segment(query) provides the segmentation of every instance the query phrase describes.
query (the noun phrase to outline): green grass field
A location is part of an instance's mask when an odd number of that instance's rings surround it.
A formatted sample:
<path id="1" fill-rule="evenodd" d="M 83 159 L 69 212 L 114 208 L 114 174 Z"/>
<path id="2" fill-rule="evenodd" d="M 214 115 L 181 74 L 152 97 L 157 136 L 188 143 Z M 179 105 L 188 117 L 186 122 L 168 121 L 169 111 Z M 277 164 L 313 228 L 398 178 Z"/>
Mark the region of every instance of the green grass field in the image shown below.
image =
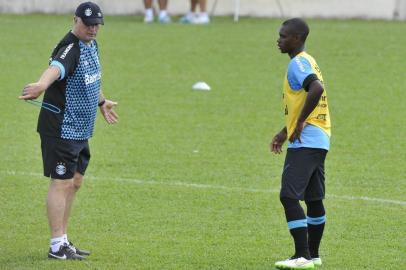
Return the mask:
<path id="1" fill-rule="evenodd" d="M 0 15 L 2 31 L 0 57 L 1 119 L 0 126 L 0 269 L 273 269 L 274 262 L 292 255 L 292 244 L 278 196 L 281 169 L 285 157 L 270 154 L 268 147 L 271 137 L 283 127 L 283 114 L 281 102 L 282 82 L 289 56 L 280 54 L 275 45 L 281 20 L 243 18 L 237 25 L 229 18 L 215 18 L 209 26 L 165 25 L 144 25 L 139 17 L 107 17 L 98 38 L 103 68 L 103 87 L 105 95 L 119 103 L 120 124 L 107 127 L 99 113 L 94 136 L 91 140 L 92 158 L 84 185 L 78 194 L 71 218 L 69 236 L 77 245 L 93 252 L 87 261 L 77 262 L 50 261 L 46 257 L 49 241 L 45 204 L 48 182 L 42 175 L 42 161 L 36 125 L 38 109 L 16 99 L 24 85 L 37 80 L 45 68 L 52 49 L 71 26 L 71 17 L 35 15 L 24 16 Z M 406 269 L 406 141 L 404 83 L 406 41 L 405 22 L 316 20 L 308 20 L 311 30 L 306 50 L 315 57 L 322 70 L 328 93 L 333 126 L 332 148 L 327 158 L 327 223 L 321 251 L 325 270 L 368 269 Z M 198 81 L 206 81 L 213 91 L 191 91 L 191 85 Z"/>

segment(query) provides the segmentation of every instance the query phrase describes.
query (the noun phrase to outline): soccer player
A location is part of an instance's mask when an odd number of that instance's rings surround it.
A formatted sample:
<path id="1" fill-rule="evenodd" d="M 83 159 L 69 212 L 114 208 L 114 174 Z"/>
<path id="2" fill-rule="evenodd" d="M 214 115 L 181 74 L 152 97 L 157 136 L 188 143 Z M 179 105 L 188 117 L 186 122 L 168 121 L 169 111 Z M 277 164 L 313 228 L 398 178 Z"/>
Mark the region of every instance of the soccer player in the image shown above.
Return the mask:
<path id="1" fill-rule="evenodd" d="M 88 140 L 92 136 L 98 106 L 107 123 L 112 124 L 118 122 L 118 116 L 113 109 L 118 104 L 104 98 L 100 88 L 101 75 L 98 48 L 95 38 L 103 21 L 103 15 L 99 6 L 91 2 L 85 2 L 78 6 L 75 13 L 73 27 L 57 45 L 52 53 L 49 66 L 44 72 L 38 81 L 25 85 L 20 100 L 32 100 L 37 98 L 45 91 L 43 104 L 50 104 L 59 109 L 50 111 L 43 107 L 40 111 L 37 130 L 40 134 L 42 154 L 44 169 L 44 176 L 51 178 L 47 200 L 47 212 L 51 235 L 50 248 L 47 256 L 52 259 L 69 260 L 80 260 L 88 256 L 90 252 L 79 249 L 68 240 L 67 230 L 71 207 L 76 193 L 82 184 L 84 175 L 90 159 L 90 152 Z"/>
<path id="2" fill-rule="evenodd" d="M 283 97 L 286 125 L 272 140 L 270 147 L 271 152 L 278 154 L 282 152 L 282 145 L 288 138 L 289 142 L 282 175 L 280 195 L 280 200 L 284 208 L 289 230 L 293 238 L 295 246 L 295 253 L 289 260 L 275 262 L 276 269 L 314 269 L 314 265 L 321 265 L 321 260 L 319 256 L 319 247 L 323 232 L 326 218 L 323 202 L 325 195 L 325 187 L 324 164 L 326 156 L 330 146 L 331 126 L 326 92 L 321 72 L 314 58 L 305 51 L 305 42 L 309 32 L 309 27 L 303 19 L 293 18 L 284 22 L 280 28 L 277 43 L 281 53 L 287 53 L 290 58 L 283 86 Z M 304 200 L 307 207 L 307 217 L 299 201 Z"/>

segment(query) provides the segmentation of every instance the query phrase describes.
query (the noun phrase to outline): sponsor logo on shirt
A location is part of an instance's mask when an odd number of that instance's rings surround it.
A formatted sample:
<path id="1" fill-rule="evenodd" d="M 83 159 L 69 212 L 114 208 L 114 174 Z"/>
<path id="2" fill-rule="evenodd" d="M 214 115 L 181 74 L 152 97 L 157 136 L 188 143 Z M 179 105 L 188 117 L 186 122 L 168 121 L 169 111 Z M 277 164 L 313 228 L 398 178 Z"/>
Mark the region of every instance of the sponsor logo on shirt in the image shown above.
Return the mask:
<path id="1" fill-rule="evenodd" d="M 68 45 L 65 50 L 60 57 L 60 59 L 65 59 L 65 58 L 67 54 L 71 49 L 73 47 L 74 43 L 72 43 Z"/>
<path id="2" fill-rule="evenodd" d="M 85 74 L 85 84 L 88 85 L 93 83 L 101 79 L 101 73 L 99 72 L 94 74 L 88 75 L 90 74 Z"/>

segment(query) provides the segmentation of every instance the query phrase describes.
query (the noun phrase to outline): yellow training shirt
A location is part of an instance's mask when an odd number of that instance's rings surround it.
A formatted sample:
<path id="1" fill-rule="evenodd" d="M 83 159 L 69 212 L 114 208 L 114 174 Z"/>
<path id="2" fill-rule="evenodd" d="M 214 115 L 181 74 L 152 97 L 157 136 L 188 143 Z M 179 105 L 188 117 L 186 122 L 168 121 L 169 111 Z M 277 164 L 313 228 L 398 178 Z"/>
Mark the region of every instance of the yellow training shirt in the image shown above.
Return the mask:
<path id="1" fill-rule="evenodd" d="M 316 62 L 312 56 L 303 51 L 290 60 L 284 82 L 283 93 L 283 98 L 285 110 L 286 126 L 289 138 L 295 129 L 297 120 L 300 114 L 306 99 L 308 93 L 304 88 L 312 81 L 317 78 L 323 85 L 323 78 L 320 70 Z M 331 135 L 331 128 L 330 115 L 328 105 L 326 89 L 324 91 L 320 99 L 318 104 L 306 120 L 306 123 L 319 128 L 323 131 L 330 137 Z"/>

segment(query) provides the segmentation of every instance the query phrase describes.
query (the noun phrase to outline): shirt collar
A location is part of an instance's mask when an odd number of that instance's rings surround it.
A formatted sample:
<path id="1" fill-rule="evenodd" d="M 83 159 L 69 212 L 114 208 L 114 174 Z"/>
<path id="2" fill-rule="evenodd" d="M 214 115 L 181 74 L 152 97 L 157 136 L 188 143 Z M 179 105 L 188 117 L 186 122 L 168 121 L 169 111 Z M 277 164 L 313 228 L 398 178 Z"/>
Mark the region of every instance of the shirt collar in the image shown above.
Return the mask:
<path id="1" fill-rule="evenodd" d="M 90 45 L 80 40 L 79 39 L 79 44 L 80 48 L 94 50 L 95 48 L 95 42 L 92 40 L 90 43 Z"/>

